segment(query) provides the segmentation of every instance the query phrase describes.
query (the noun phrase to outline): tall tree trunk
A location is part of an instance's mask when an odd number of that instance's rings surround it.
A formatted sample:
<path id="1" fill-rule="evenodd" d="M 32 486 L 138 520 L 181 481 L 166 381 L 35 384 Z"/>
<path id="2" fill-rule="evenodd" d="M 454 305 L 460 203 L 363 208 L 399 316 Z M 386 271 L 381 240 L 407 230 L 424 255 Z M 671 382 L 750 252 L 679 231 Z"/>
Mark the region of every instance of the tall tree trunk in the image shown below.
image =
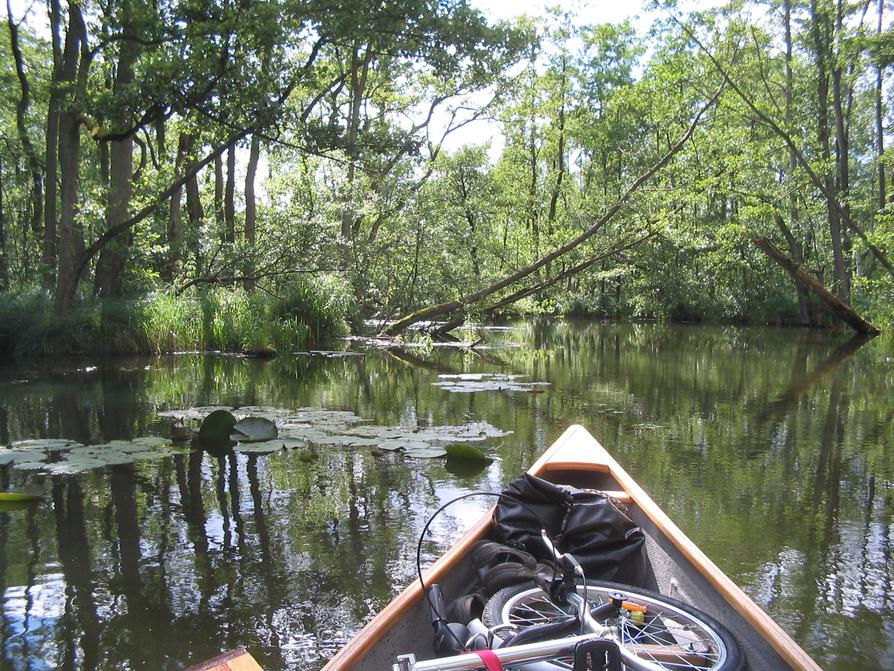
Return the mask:
<path id="1" fill-rule="evenodd" d="M 101 141 L 97 145 L 101 185 L 107 195 L 110 185 L 110 161 L 109 142 Z"/>
<path id="2" fill-rule="evenodd" d="M 359 244 L 359 237 L 364 218 L 358 210 L 356 187 L 356 177 L 361 158 L 360 148 L 358 142 L 360 136 L 362 106 L 366 97 L 369 68 L 373 58 L 372 46 L 355 44 L 351 54 L 350 95 L 350 106 L 346 142 L 346 151 L 348 158 L 345 198 L 341 215 L 341 257 L 344 268 L 353 270 L 350 274 L 354 298 L 361 314 L 365 314 L 368 289 L 368 268 L 365 262 L 365 248 Z"/>
<path id="3" fill-rule="evenodd" d="M 157 152 L 160 161 L 164 161 L 167 153 L 167 147 L 166 120 L 163 115 L 159 115 L 153 122 L 155 132 Z"/>
<path id="4" fill-rule="evenodd" d="M 59 121 L 59 105 L 61 97 L 61 84 L 63 59 L 60 34 L 61 28 L 61 12 L 59 0 L 48 0 L 52 50 L 53 56 L 53 68 L 47 110 L 45 157 L 46 165 L 44 219 L 44 235 L 42 255 L 43 268 L 42 279 L 44 288 L 48 290 L 54 286 L 57 261 L 57 200 Z"/>
<path id="5" fill-rule="evenodd" d="M 849 188 L 849 122 L 844 100 L 851 96 L 842 90 L 843 62 L 844 56 L 842 48 L 842 42 L 844 38 L 843 13 L 842 1 L 838 0 L 836 9 L 834 66 L 832 70 L 832 81 L 833 103 L 835 116 L 837 183 L 838 189 L 837 198 L 844 213 L 844 219 L 850 219 Z M 851 240 L 847 229 L 841 231 L 842 255 L 844 262 L 839 292 L 845 302 L 850 301 L 851 277 Z"/>
<path id="6" fill-rule="evenodd" d="M 565 123 L 566 73 L 567 65 L 565 56 L 563 54 L 560 84 L 560 102 L 557 121 L 557 127 L 559 134 L 558 143 L 555 160 L 555 168 L 556 174 L 550 199 L 548 214 L 548 234 L 552 236 L 557 215 L 557 205 L 561 192 L 565 169 Z"/>
<path id="7" fill-rule="evenodd" d="M 352 51 L 350 87 L 351 101 L 346 141 L 346 149 L 349 160 L 347 171 L 346 180 L 348 191 L 348 201 L 345 205 L 341 219 L 341 232 L 346 252 L 346 261 L 350 261 L 350 242 L 359 230 L 360 223 L 356 216 L 353 188 L 360 155 L 358 143 L 360 127 L 362 105 L 365 95 L 369 69 L 372 58 L 370 47 L 365 47 L 361 57 L 360 47 L 356 45 Z"/>
<path id="8" fill-rule="evenodd" d="M 0 156 L 0 291 L 7 291 L 9 288 L 9 259 L 7 247 L 6 224 L 6 215 L 4 207 L 3 192 L 4 179 L 3 170 L 2 156 Z"/>
<path id="9" fill-rule="evenodd" d="M 223 159 L 222 155 L 217 155 L 214 160 L 214 197 L 213 204 L 215 225 L 222 238 L 224 237 L 224 190 L 224 178 Z"/>
<path id="10" fill-rule="evenodd" d="M 467 172 L 464 166 L 461 166 L 459 170 L 458 181 L 457 185 L 462 204 L 464 215 L 469 227 L 470 257 L 475 275 L 480 278 L 481 273 L 480 264 L 478 256 L 477 235 L 477 218 L 472 205 L 471 200 L 472 187 L 467 180 L 472 178 L 467 177 Z"/>
<path id="11" fill-rule="evenodd" d="M 231 145 L 228 149 L 226 159 L 226 179 L 225 190 L 224 211 L 225 229 L 223 239 L 227 242 L 235 242 L 235 211 L 236 149 L 235 145 Z"/>
<path id="12" fill-rule="evenodd" d="M 526 136 L 529 173 L 528 190 L 526 208 L 528 212 L 529 225 L 533 239 L 533 251 L 535 259 L 540 256 L 539 241 L 540 227 L 540 215 L 538 186 L 539 178 L 539 148 L 537 144 L 537 135 L 536 84 L 535 80 L 534 61 L 536 55 L 533 45 L 531 53 L 530 81 L 528 115 L 528 132 Z"/>
<path id="13" fill-rule="evenodd" d="M 260 153 L 260 137 L 253 133 L 250 145 L 249 159 L 247 163 L 244 193 L 245 201 L 245 236 L 249 252 L 246 258 L 245 276 L 250 277 L 254 270 L 257 213 L 256 204 L 255 182 Z M 253 289 L 255 283 L 250 279 L 244 284 L 247 290 Z"/>
<path id="14" fill-rule="evenodd" d="M 880 61 L 876 63 L 875 118 L 878 182 L 879 193 L 878 200 L 878 210 L 884 210 L 887 204 L 886 191 L 886 180 L 884 160 L 884 153 L 883 96 L 883 68 Z M 883 30 L 883 16 L 884 0 L 878 0 L 878 11 L 877 36 L 881 37 Z"/>
<path id="15" fill-rule="evenodd" d="M 187 209 L 190 225 L 190 235 L 196 242 L 194 249 L 196 270 L 197 274 L 202 274 L 204 262 L 201 247 L 201 230 L 204 214 L 201 202 L 197 176 L 197 174 L 193 174 L 187 180 L 185 184 L 186 188 L 186 199 Z M 188 151 L 191 151 L 194 140 L 193 136 L 188 136 L 187 141 Z"/>
<path id="16" fill-rule="evenodd" d="M 183 237 L 182 198 L 183 186 L 177 186 L 170 198 L 167 232 L 168 254 L 163 271 L 163 278 L 167 282 L 171 282 L 176 274 L 182 251 Z M 188 156 L 190 141 L 189 135 L 182 132 L 179 137 L 177 154 L 175 160 L 175 174 L 179 174 Z"/>
<path id="17" fill-rule="evenodd" d="M 791 0 L 784 0 L 785 58 L 786 83 L 785 94 L 785 120 L 787 128 L 791 130 L 793 123 L 793 88 L 791 16 Z M 809 300 L 808 291 L 800 283 L 795 283 L 798 301 L 799 319 L 802 325 L 810 325 L 812 321 L 809 309 Z M 801 265 L 803 261 L 802 248 L 799 241 L 793 233 L 789 232 L 785 237 L 788 243 L 790 255 L 797 265 Z M 797 231 L 800 218 L 797 193 L 793 188 L 789 195 L 789 218 L 793 229 Z M 794 152 L 790 147 L 787 178 L 790 182 L 796 180 L 797 158 Z M 782 229 L 786 228 L 784 222 L 779 218 L 782 223 Z"/>
<path id="18" fill-rule="evenodd" d="M 7 0 L 8 24 L 12 52 L 20 88 L 20 96 L 16 106 L 16 121 L 19 138 L 26 156 L 31 176 L 32 188 L 31 193 L 30 222 L 31 230 L 35 236 L 40 236 L 42 231 L 43 205 L 43 178 L 42 169 L 29 134 L 27 130 L 26 120 L 30 102 L 30 85 L 25 70 L 24 61 L 19 42 L 18 27 L 13 18 L 10 0 Z"/>
<path id="19" fill-rule="evenodd" d="M 128 218 L 132 193 L 133 163 L 133 140 L 130 134 L 126 138 L 113 140 L 109 144 L 109 185 L 106 209 L 107 228 L 113 228 Z M 102 249 L 97 265 L 95 279 L 94 294 L 107 297 L 116 297 L 122 295 L 124 272 L 132 235 L 130 230 L 119 235 Z M 123 96 L 134 78 L 134 68 L 139 52 L 133 13 L 135 3 L 128 2 L 123 4 L 123 38 L 120 48 L 113 91 L 116 96 Z M 131 120 L 125 117 L 117 120 L 118 131 L 128 131 Z"/>
<path id="20" fill-rule="evenodd" d="M 59 112 L 59 161 L 61 192 L 61 214 L 59 226 L 58 270 L 55 303 L 56 310 L 61 312 L 70 308 L 74 302 L 78 281 L 77 262 L 84 248 L 83 225 L 78 215 L 80 144 L 80 124 L 78 107 L 81 99 L 80 87 L 86 82 L 86 59 L 82 62 L 81 52 L 86 40 L 86 28 L 80 7 L 75 1 L 68 6 L 69 22 L 66 34 L 60 85 L 66 93 L 66 99 Z"/>
<path id="21" fill-rule="evenodd" d="M 810 0 L 811 23 L 816 61 L 817 93 L 818 114 L 817 121 L 817 132 L 822 159 L 827 166 L 831 161 L 831 156 L 828 114 L 829 78 L 827 63 L 831 38 L 828 17 L 818 8 L 817 0 Z M 824 168 L 822 178 L 827 208 L 827 218 L 831 239 L 837 293 L 843 300 L 848 301 L 849 276 L 843 250 L 841 224 L 839 209 L 843 209 L 837 201 L 834 179 L 828 169 Z"/>

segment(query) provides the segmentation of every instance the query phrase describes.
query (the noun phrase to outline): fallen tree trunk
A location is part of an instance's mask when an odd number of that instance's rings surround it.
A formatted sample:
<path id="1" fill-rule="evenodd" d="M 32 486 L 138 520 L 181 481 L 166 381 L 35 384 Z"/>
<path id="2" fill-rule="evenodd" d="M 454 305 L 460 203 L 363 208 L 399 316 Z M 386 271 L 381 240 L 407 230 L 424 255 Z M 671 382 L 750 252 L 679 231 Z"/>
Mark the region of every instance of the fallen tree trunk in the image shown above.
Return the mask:
<path id="1" fill-rule="evenodd" d="M 571 240 L 543 257 L 488 286 L 455 300 L 424 308 L 396 320 L 382 330 L 381 336 L 396 336 L 415 323 L 456 312 L 468 305 L 473 304 L 507 287 L 532 274 L 542 267 L 576 248 L 594 235 L 620 210 L 624 203 L 681 150 L 692 136 L 702 116 L 717 100 L 724 87 L 723 84 L 698 112 L 682 137 L 654 164 L 634 181 L 615 203 L 587 229 Z"/>
<path id="2" fill-rule="evenodd" d="M 589 268 L 599 261 L 636 246 L 653 236 L 655 232 L 650 232 L 629 243 L 593 257 L 578 264 L 536 285 L 522 288 L 514 292 L 485 308 L 482 312 L 482 316 L 491 316 L 504 307 L 536 293 L 543 291 L 561 281 L 577 274 Z M 461 316 L 449 321 L 431 332 L 434 336 L 442 336 L 465 323 L 465 316 Z"/>
<path id="3" fill-rule="evenodd" d="M 861 317 L 850 306 L 824 287 L 821 283 L 800 268 L 797 264 L 774 245 L 769 239 L 763 237 L 753 240 L 754 244 L 768 255 L 775 262 L 788 272 L 796 284 L 805 288 L 822 300 L 830 310 L 833 315 L 850 326 L 858 333 L 865 335 L 879 335 L 879 329 Z"/>

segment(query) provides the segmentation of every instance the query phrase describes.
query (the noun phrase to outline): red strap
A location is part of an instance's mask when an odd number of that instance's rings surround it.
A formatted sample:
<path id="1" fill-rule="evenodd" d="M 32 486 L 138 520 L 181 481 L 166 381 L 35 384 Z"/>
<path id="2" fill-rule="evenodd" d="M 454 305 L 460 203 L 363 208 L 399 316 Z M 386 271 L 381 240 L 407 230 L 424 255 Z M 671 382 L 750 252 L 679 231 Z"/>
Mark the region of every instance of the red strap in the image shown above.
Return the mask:
<path id="1" fill-rule="evenodd" d="M 481 659 L 488 671 L 503 671 L 503 668 L 496 654 L 490 649 L 475 650 L 470 654 L 475 654 Z"/>

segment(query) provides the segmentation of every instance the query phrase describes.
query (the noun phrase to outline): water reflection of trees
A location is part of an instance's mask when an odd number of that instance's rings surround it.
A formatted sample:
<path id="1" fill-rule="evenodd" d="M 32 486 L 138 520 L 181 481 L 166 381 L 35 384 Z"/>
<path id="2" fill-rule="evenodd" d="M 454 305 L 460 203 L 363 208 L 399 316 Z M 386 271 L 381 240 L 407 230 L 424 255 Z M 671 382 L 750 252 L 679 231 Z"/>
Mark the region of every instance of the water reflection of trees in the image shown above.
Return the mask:
<path id="1" fill-rule="evenodd" d="M 337 359 L 302 357 L 264 364 L 218 357 L 157 359 L 121 370 L 40 378 L 30 384 L 0 385 L 0 440 L 59 435 L 91 442 L 163 430 L 154 408 L 238 402 L 290 407 L 323 405 L 348 409 L 385 425 L 408 421 L 442 424 L 482 418 L 516 433 L 488 447 L 499 457 L 497 473 L 448 482 L 452 487 L 493 489 L 523 470 L 568 422 L 586 423 L 695 540 L 802 641 L 825 629 L 843 630 L 861 650 L 882 650 L 888 643 L 892 564 L 892 412 L 887 396 L 890 375 L 879 369 L 876 343 L 854 353 L 833 337 L 790 331 L 780 334 L 719 329 L 542 324 L 529 334 L 531 346 L 500 351 L 499 358 L 482 359 L 447 347 L 397 360 L 383 353 Z M 47 483 L 50 502 L 26 515 L 0 514 L 0 589 L 25 586 L 25 598 L 8 601 L 0 626 L 6 667 L 28 668 L 16 659 L 46 657 L 61 668 L 180 667 L 236 645 L 247 645 L 268 668 L 315 668 L 347 630 L 358 626 L 413 575 L 412 551 L 424 514 L 436 507 L 438 480 L 448 479 L 440 462 L 411 462 L 387 453 L 321 449 L 270 457 L 195 452 Z M 518 373 L 553 383 L 546 394 L 450 394 L 431 385 L 443 370 Z M 66 592 L 55 598 L 40 587 L 60 572 Z M 44 626 L 33 613 L 49 611 L 40 600 L 56 598 L 59 609 Z M 31 636 L 14 636 L 24 610 L 34 628 Z M 21 481 L 21 473 L 0 468 L 4 485 Z"/>
<path id="2" fill-rule="evenodd" d="M 44 571 L 57 560 L 65 583 L 64 611 L 50 632 L 51 663 L 63 669 L 128 668 L 177 668 L 237 645 L 248 645 L 268 668 L 318 665 L 327 647 L 339 644 L 346 622 L 358 625 L 393 595 L 395 574 L 402 581 L 412 572 L 409 561 L 395 572 L 401 549 L 418 528 L 414 502 L 432 495 L 431 489 L 419 494 L 419 472 L 412 476 L 395 459 L 347 454 L 322 455 L 312 463 L 227 454 L 211 455 L 197 451 L 149 466 L 114 466 L 104 478 L 55 478 L 51 484 L 52 504 L 35 535 L 53 534 L 55 557 L 43 556 Z M 10 517 L 0 513 L 0 541 L 9 535 Z M 5 584 L 6 565 L 0 565 L 0 584 Z"/>

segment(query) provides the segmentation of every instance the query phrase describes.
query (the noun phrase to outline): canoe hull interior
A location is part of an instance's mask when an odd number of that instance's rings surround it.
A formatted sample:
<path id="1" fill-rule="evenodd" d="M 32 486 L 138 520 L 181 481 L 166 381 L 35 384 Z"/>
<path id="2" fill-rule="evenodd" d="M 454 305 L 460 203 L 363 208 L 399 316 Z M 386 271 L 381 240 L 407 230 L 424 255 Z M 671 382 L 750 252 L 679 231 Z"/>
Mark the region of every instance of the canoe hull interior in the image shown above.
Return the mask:
<path id="1" fill-rule="evenodd" d="M 648 536 L 644 547 L 647 569 L 644 587 L 691 605 L 717 620 L 733 633 L 746 657 L 748 668 L 757 671 L 785 669 L 816 670 L 820 668 L 757 606 L 702 554 L 582 427 L 572 427 L 530 471 L 553 482 L 618 493 L 628 507 L 629 514 Z M 355 669 L 362 671 L 382 671 L 390 668 L 398 655 L 412 653 L 420 660 L 433 658 L 429 607 L 416 582 L 385 609 L 325 667 L 324 671 Z M 490 520 L 484 520 L 432 567 L 429 581 L 439 582 L 448 601 L 465 593 L 473 583 L 474 577 L 468 558 L 468 549 L 479 538 L 488 536 Z M 591 448 L 597 457 L 580 460 L 581 454 L 589 455 Z M 562 452 L 562 446 L 575 448 Z"/>

